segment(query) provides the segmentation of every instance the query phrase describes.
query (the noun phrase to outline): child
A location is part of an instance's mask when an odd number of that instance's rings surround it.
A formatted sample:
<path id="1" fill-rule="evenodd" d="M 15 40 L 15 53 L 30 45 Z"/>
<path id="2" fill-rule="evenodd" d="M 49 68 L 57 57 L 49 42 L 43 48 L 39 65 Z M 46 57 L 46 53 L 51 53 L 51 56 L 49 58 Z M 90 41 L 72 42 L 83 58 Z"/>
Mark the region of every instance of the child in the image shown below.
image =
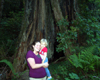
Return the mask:
<path id="1" fill-rule="evenodd" d="M 40 41 L 41 45 L 41 49 L 39 53 L 42 59 L 42 63 L 48 62 L 47 53 L 47 47 L 46 49 L 47 44 L 48 44 L 46 39 L 41 39 Z M 50 72 L 48 68 L 45 68 L 48 78 L 47 80 L 51 80 L 52 78 Z"/>

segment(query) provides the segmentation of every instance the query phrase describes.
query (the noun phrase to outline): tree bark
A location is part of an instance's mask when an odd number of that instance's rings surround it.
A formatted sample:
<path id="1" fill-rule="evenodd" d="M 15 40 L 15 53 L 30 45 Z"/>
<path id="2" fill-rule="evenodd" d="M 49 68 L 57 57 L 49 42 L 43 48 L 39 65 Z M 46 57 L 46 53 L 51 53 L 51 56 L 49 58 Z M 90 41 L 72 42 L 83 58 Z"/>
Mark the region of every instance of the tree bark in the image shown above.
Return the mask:
<path id="1" fill-rule="evenodd" d="M 19 37 L 19 43 L 20 41 L 18 48 L 18 52 L 17 50 L 16 57 L 17 57 L 14 61 L 14 65 L 16 72 L 23 71 L 25 68 L 26 61 L 25 58 L 25 54 L 26 56 L 28 46 L 34 41 L 36 40 L 40 40 L 42 38 L 46 38 L 48 41 L 48 47 L 47 45 L 48 51 L 48 57 L 49 59 L 53 57 L 52 56 L 54 51 L 55 33 L 54 22 L 52 11 L 51 8 L 50 1 L 46 0 L 47 1 L 43 0 L 26 0 L 26 2 L 25 13 L 23 22 L 21 31 Z"/>
<path id="2" fill-rule="evenodd" d="M 46 38 L 48 42 L 48 47 L 47 45 L 48 51 L 48 55 L 47 55 L 49 59 L 53 58 L 54 50 L 54 44 L 56 39 L 56 35 L 57 31 L 62 30 L 63 30 L 63 26 L 59 26 L 59 28 L 56 23 L 57 22 L 62 19 L 66 17 L 64 16 L 68 16 L 67 22 L 68 21 L 69 21 L 73 19 L 74 14 L 73 13 L 73 9 L 75 8 L 70 8 L 75 6 L 70 6 L 75 4 L 69 4 L 74 2 L 72 1 L 74 0 L 61 0 L 63 1 L 59 0 L 26 0 L 25 3 L 25 13 L 22 25 L 21 31 L 19 37 L 19 43 L 17 51 L 14 62 L 14 66 L 17 73 L 18 72 L 23 71 L 25 68 L 26 63 L 25 54 L 26 56 L 28 46 L 34 41 L 36 40 L 40 40 L 42 38 Z"/>

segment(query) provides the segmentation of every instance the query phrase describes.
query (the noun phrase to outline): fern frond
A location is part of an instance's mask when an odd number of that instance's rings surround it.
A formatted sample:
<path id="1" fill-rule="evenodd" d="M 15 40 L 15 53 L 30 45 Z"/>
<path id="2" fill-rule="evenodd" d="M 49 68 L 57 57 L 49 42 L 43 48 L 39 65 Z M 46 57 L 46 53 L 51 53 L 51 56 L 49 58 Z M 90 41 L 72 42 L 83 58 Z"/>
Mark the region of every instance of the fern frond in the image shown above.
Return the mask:
<path id="1" fill-rule="evenodd" d="M 76 54 L 72 55 L 71 55 L 69 59 L 69 60 L 72 64 L 73 65 L 77 68 L 78 67 L 83 68 L 83 67 L 78 58 Z"/>
<path id="2" fill-rule="evenodd" d="M 5 59 L 6 60 L 1 60 L 0 62 L 4 62 L 5 63 L 9 66 L 12 71 L 12 72 L 15 76 L 16 74 L 15 70 L 11 62 Z"/>
<path id="3" fill-rule="evenodd" d="M 69 60 L 76 68 L 79 67 L 83 68 L 85 71 L 91 70 L 95 70 L 95 67 L 99 65 L 97 64 L 100 63 L 100 57 L 96 55 L 93 55 L 93 53 L 95 49 L 97 46 L 93 46 L 86 48 L 86 49 L 81 51 L 78 55 L 74 54 L 69 57 L 70 59 Z"/>

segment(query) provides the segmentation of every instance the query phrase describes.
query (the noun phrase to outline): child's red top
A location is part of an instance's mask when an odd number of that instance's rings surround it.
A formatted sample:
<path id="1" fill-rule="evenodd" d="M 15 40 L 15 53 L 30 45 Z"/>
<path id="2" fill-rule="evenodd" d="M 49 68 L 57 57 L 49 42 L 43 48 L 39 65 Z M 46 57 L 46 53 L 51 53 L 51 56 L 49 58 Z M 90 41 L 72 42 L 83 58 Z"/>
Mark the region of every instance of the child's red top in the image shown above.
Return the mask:
<path id="1" fill-rule="evenodd" d="M 45 52 L 47 52 L 47 48 L 45 46 L 39 53 L 39 54 L 44 55 Z"/>

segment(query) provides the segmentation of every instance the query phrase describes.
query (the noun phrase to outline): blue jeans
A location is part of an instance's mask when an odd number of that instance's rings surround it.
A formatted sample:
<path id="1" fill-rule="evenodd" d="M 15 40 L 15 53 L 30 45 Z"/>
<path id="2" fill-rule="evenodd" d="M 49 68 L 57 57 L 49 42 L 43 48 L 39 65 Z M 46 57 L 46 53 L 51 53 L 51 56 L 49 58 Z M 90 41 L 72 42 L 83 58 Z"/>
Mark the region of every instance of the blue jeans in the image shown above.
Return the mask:
<path id="1" fill-rule="evenodd" d="M 50 77 L 51 76 L 50 72 L 48 68 L 45 68 L 47 76 Z M 44 62 L 44 63 L 48 62 L 48 59 L 47 56 Z"/>

